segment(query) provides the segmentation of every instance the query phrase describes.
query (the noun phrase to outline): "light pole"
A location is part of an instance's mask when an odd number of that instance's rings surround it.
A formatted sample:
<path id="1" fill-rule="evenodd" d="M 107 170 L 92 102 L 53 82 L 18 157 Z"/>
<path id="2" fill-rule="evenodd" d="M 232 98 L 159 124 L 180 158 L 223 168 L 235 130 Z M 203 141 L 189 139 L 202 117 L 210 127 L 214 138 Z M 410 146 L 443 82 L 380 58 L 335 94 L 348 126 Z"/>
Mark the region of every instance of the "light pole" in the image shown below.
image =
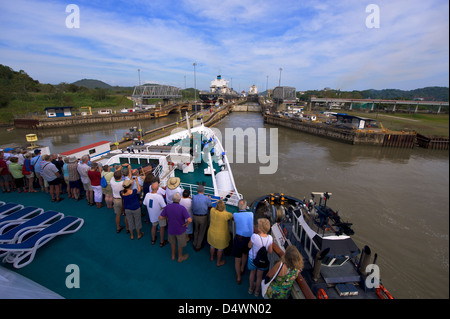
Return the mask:
<path id="1" fill-rule="evenodd" d="M 137 69 L 139 78 L 139 87 L 141 85 L 140 74 L 140 69 Z"/>
<path id="2" fill-rule="evenodd" d="M 193 63 L 194 69 L 194 98 L 195 108 L 195 112 L 197 112 L 196 99 L 196 67 L 197 63 L 195 62 Z"/>
<path id="3" fill-rule="evenodd" d="M 283 69 L 281 68 L 279 68 L 280 72 L 279 81 L 279 86 L 281 86 L 281 73 Z"/>

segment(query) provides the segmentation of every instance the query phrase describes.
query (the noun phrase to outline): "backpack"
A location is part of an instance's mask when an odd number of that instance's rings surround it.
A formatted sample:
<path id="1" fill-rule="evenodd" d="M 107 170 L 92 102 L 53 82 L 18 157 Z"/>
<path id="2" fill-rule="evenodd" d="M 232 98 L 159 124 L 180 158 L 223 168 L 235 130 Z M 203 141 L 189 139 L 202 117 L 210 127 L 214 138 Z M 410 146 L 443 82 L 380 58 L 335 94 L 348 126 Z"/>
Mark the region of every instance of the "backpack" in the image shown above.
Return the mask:
<path id="1" fill-rule="evenodd" d="M 269 267 L 270 262 L 269 262 L 267 250 L 262 240 L 262 237 L 260 236 L 261 241 L 263 244 L 263 245 L 258 251 L 253 261 L 254 265 L 259 268 L 265 268 Z"/>
<path id="2" fill-rule="evenodd" d="M 27 175 L 31 174 L 31 172 L 27 170 L 25 163 L 22 167 L 22 173 L 23 175 Z"/>
<path id="3" fill-rule="evenodd" d="M 100 184 L 103 188 L 106 188 L 108 185 L 107 180 L 106 182 L 105 176 L 102 176 Z"/>

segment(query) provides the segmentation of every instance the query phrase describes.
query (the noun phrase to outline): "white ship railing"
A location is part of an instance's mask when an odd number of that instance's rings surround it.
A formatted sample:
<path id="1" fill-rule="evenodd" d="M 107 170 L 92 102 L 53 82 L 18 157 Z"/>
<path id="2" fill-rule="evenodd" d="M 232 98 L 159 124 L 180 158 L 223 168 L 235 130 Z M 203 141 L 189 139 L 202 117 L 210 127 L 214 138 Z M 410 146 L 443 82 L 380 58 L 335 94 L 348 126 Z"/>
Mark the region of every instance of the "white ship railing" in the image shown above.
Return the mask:
<path id="1" fill-rule="evenodd" d="M 238 201 L 244 197 L 241 194 L 231 191 L 227 194 L 230 196 L 220 197 L 221 198 L 224 202 L 224 203 L 229 205 L 236 206 L 238 205 Z M 183 189 L 189 189 L 191 194 L 191 196 L 197 194 L 197 189 L 198 185 L 186 183 L 180 183 L 180 187 Z M 219 197 L 215 195 L 216 191 L 213 187 L 204 186 L 205 191 L 204 194 L 208 196 L 213 196 L 218 199 Z M 226 193 L 227 191 L 216 190 L 220 193 Z"/>

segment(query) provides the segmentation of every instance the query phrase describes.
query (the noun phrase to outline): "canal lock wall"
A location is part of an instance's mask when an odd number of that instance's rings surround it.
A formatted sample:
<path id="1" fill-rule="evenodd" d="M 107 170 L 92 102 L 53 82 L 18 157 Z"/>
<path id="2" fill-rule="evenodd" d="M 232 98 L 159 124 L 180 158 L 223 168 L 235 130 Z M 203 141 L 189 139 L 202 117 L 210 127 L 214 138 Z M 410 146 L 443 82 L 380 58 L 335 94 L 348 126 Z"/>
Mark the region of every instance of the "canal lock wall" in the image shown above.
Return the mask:
<path id="1" fill-rule="evenodd" d="M 416 134 L 407 134 L 401 133 L 397 134 L 393 133 L 367 132 L 345 129 L 336 127 L 323 123 L 319 123 L 308 121 L 301 121 L 274 116 L 265 114 L 264 117 L 264 123 L 291 128 L 303 132 L 343 142 L 354 145 L 367 145 L 388 147 L 409 148 L 413 148 L 416 143 Z"/>

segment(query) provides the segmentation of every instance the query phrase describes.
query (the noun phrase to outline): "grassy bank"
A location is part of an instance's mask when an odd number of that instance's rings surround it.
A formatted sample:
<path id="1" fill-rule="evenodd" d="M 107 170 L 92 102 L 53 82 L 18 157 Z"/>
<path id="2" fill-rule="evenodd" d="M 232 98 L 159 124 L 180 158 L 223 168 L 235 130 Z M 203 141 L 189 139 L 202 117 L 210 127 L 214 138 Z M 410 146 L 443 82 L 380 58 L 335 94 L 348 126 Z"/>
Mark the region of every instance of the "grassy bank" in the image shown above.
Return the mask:
<path id="1" fill-rule="evenodd" d="M 0 124 L 9 125 L 13 123 L 14 118 L 32 117 L 45 117 L 45 113 L 44 109 L 48 107 L 65 106 L 74 106 L 73 113 L 88 112 L 88 109 L 80 107 L 84 107 L 90 106 L 93 112 L 97 113 L 98 109 L 107 109 L 118 110 L 125 108 L 132 107 L 133 105 L 132 101 L 123 94 L 107 94 L 101 97 L 90 94 L 76 93 L 71 93 L 69 92 L 59 96 L 55 94 L 37 93 L 28 93 L 26 99 L 14 99 L 10 101 L 8 106 L 1 108 L 0 117 Z M 155 100 L 155 103 L 160 100 Z"/>
<path id="2" fill-rule="evenodd" d="M 18 98 L 11 100 L 8 106 L 1 108 L 0 117 L 0 125 L 7 126 L 13 124 L 14 118 L 28 117 L 30 118 L 45 117 L 44 109 L 47 107 L 64 106 L 74 106 L 73 113 L 88 112 L 87 108 L 80 108 L 90 106 L 94 114 L 100 109 L 111 109 L 116 112 L 125 107 L 132 107 L 133 103 L 122 93 L 113 93 L 110 91 L 103 95 L 97 95 L 90 92 L 86 93 L 80 92 L 66 92 L 62 94 L 51 94 L 39 92 L 32 93 L 28 93 L 26 98 Z M 378 123 L 381 122 L 386 129 L 393 131 L 415 131 L 426 136 L 434 136 L 449 137 L 449 114 L 399 113 L 394 114 L 350 112 L 347 111 L 348 114 L 376 119 Z M 159 100 L 153 100 L 151 104 L 157 104 Z"/>
<path id="3" fill-rule="evenodd" d="M 413 113 L 409 114 L 401 113 L 392 114 L 376 113 L 346 112 L 347 114 L 375 119 L 383 124 L 383 126 L 389 130 L 396 131 L 415 131 L 423 135 L 431 137 L 432 136 L 436 136 L 449 137 L 449 114 L 429 114 L 419 113 L 415 114 Z"/>

